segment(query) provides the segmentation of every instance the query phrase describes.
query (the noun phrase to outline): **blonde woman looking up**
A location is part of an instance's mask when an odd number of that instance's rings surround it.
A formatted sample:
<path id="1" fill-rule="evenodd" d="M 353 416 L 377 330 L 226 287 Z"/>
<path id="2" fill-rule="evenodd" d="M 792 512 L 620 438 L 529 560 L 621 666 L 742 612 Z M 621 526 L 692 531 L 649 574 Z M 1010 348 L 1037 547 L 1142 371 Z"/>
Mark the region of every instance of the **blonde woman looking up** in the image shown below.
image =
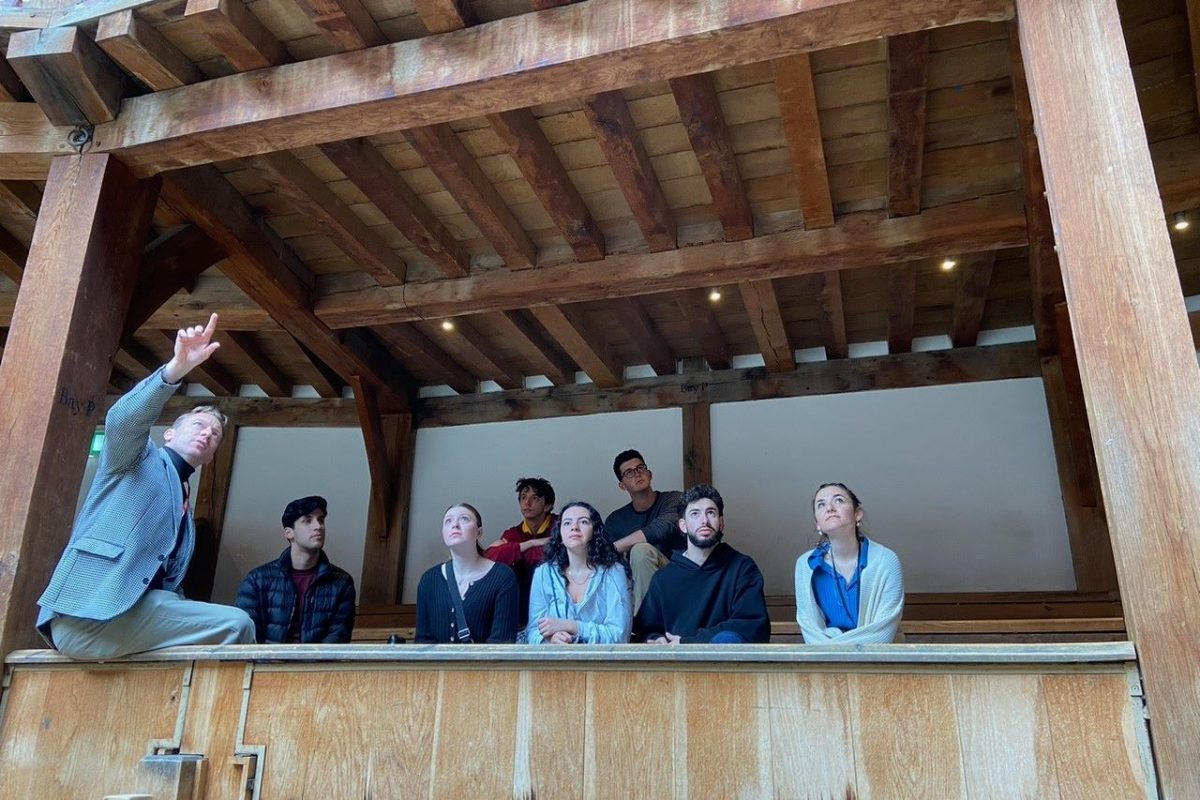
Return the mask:
<path id="1" fill-rule="evenodd" d="M 798 625 L 807 644 L 851 644 L 890 643 L 902 638 L 900 631 L 904 600 L 903 580 L 899 559 L 893 551 L 866 537 L 861 530 L 863 511 L 859 498 L 841 482 L 820 485 L 813 500 L 813 512 L 819 540 L 817 546 L 801 555 L 795 566 L 795 584 Z"/>

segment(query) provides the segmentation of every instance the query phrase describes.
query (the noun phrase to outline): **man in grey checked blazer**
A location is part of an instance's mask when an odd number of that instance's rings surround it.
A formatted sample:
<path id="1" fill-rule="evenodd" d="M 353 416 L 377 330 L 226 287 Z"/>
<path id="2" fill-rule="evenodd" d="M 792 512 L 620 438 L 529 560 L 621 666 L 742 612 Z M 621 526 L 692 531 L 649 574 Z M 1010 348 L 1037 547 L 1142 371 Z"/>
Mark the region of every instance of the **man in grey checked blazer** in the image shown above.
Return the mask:
<path id="1" fill-rule="evenodd" d="M 105 422 L 105 441 L 97 473 L 75 524 L 67 546 L 39 603 L 38 629 L 61 652 L 73 658 L 106 659 L 175 645 L 254 643 L 254 625 L 247 615 L 237 608 L 183 599 L 180 589 L 195 545 L 195 530 L 185 491 L 186 477 L 213 458 L 224 431 L 225 417 L 214 407 L 200 407 L 180 417 L 164 435 L 164 448 L 149 440 L 149 431 L 185 374 L 205 361 L 220 345 L 212 340 L 218 318 L 214 313 L 206 326 L 195 326 L 178 331 L 172 359 L 132 389 L 111 408 Z"/>

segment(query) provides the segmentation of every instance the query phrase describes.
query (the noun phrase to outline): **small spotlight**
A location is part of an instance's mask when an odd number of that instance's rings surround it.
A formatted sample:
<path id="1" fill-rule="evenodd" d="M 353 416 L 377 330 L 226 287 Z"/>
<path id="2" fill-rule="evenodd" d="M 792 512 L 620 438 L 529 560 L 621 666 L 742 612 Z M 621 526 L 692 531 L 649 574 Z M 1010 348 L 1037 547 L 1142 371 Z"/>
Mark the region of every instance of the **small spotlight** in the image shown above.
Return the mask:
<path id="1" fill-rule="evenodd" d="M 951 271 L 956 267 L 958 262 L 952 258 L 946 258 L 941 262 L 940 267 L 942 271 Z"/>
<path id="2" fill-rule="evenodd" d="M 720 290 L 717 288 L 712 288 L 707 298 L 712 302 L 719 302 L 722 296 Z"/>
<path id="3" fill-rule="evenodd" d="M 454 330 L 455 326 L 452 320 L 446 319 L 441 322 L 441 326 L 443 330 L 448 332 Z"/>
<path id="4" fill-rule="evenodd" d="M 1172 226 L 1176 231 L 1184 231 L 1190 228 L 1190 223 L 1185 213 L 1181 211 L 1174 215 Z"/>

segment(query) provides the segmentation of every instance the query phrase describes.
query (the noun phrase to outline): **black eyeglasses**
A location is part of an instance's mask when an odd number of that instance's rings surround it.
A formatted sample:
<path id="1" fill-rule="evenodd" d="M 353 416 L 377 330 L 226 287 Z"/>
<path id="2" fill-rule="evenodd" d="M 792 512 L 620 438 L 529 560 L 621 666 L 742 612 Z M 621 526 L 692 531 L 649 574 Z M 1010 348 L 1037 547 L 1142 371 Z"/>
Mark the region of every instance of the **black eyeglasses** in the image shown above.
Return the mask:
<path id="1" fill-rule="evenodd" d="M 627 469 L 621 473 L 622 480 L 627 480 L 632 478 L 639 474 L 645 473 L 649 472 L 649 467 L 643 463 L 637 466 Z"/>

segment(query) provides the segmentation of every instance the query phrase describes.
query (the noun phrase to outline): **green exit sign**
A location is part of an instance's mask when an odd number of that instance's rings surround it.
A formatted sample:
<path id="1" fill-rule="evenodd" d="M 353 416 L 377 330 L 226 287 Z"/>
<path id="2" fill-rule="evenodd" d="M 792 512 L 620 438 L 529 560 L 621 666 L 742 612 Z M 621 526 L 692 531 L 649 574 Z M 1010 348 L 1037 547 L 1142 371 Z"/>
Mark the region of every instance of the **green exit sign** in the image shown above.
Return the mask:
<path id="1" fill-rule="evenodd" d="M 92 437 L 89 450 L 89 457 L 95 457 L 99 455 L 102 450 L 105 438 L 105 434 L 103 430 L 97 430 Z"/>

